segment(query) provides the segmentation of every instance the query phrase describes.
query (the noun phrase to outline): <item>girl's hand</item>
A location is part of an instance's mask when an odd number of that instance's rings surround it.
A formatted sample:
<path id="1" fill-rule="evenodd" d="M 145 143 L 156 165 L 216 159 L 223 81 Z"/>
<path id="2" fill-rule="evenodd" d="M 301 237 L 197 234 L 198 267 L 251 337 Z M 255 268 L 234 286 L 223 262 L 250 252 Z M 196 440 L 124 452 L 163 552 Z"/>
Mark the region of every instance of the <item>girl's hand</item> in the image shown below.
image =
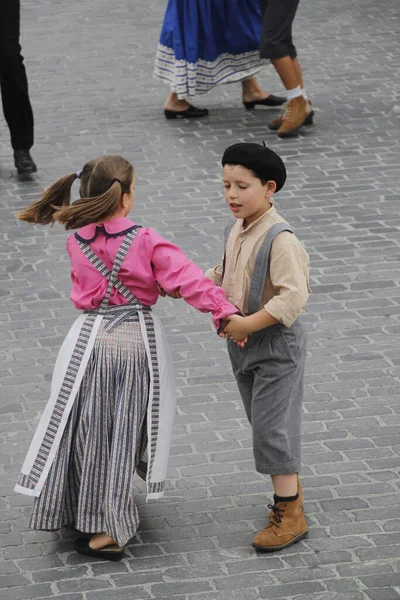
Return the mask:
<path id="1" fill-rule="evenodd" d="M 244 317 L 237 315 L 231 315 L 228 319 L 228 323 L 224 329 L 224 333 L 233 341 L 243 347 L 241 344 L 243 341 L 245 344 L 250 333 L 246 317 Z"/>
<path id="2" fill-rule="evenodd" d="M 228 323 L 228 321 L 227 319 L 223 319 L 220 324 L 220 329 L 218 334 L 219 336 L 220 337 L 224 339 L 227 337 L 225 332 L 224 330 Z"/>

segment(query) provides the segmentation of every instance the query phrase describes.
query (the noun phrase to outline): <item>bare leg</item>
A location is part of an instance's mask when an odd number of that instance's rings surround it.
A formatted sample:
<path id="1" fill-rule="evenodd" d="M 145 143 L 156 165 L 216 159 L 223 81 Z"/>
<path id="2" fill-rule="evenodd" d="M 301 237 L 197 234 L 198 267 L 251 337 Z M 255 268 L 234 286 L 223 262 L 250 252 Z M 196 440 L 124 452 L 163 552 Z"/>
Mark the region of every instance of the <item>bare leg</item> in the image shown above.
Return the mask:
<path id="1" fill-rule="evenodd" d="M 299 85 L 301 85 L 302 90 L 304 87 L 301 68 L 299 62 L 297 58 L 294 59 L 292 59 L 292 61 L 294 68 L 296 72 L 297 80 L 299 81 Z"/>
<path id="2" fill-rule="evenodd" d="M 273 64 L 287 91 L 295 88 L 299 85 L 303 87 L 301 72 L 299 63 L 298 63 L 297 59 L 293 60 L 288 56 L 282 58 L 276 59 L 272 59 Z"/>
<path id="3" fill-rule="evenodd" d="M 105 533 L 97 533 L 90 539 L 89 544 L 90 548 L 94 550 L 99 550 L 107 546 L 112 545 L 118 545 L 112 538 Z"/>
<path id="4" fill-rule="evenodd" d="M 177 94 L 173 92 L 171 92 L 167 98 L 164 105 L 164 109 L 175 111 L 180 111 L 185 110 L 190 107 L 190 104 L 185 100 L 179 100 Z"/>
<path id="5" fill-rule="evenodd" d="M 271 475 L 272 480 L 275 494 L 281 497 L 289 497 L 297 495 L 297 475 L 295 472 L 294 474 L 276 475 Z"/>
<path id="6" fill-rule="evenodd" d="M 262 90 L 259 85 L 257 80 L 254 76 L 253 78 L 245 80 L 241 82 L 242 86 L 242 96 L 244 102 L 250 102 L 256 100 L 269 98 L 270 93 Z"/>

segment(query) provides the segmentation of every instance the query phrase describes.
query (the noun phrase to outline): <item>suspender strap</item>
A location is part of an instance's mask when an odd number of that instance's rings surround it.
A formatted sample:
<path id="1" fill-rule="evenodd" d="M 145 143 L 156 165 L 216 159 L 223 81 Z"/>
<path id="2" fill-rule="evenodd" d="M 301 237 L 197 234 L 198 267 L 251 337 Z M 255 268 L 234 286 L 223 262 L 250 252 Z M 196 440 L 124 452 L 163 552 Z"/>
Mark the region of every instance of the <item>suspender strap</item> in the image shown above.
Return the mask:
<path id="1" fill-rule="evenodd" d="M 265 282 L 269 269 L 270 255 L 272 243 L 275 237 L 283 231 L 293 232 L 289 225 L 285 222 L 273 224 L 268 231 L 257 254 L 251 282 L 248 303 L 248 310 L 249 314 L 253 314 L 259 311 L 261 307 L 263 292 L 264 292 Z"/>
<path id="2" fill-rule="evenodd" d="M 136 297 L 123 283 L 118 280 L 118 274 L 122 264 L 138 232 L 139 228 L 131 230 L 125 237 L 117 253 L 111 270 L 103 263 L 90 247 L 88 243 L 83 243 L 80 239 L 76 238 L 79 245 L 82 251 L 86 257 L 91 263 L 108 281 L 108 285 L 106 294 L 98 310 L 102 312 L 107 308 L 111 292 L 114 287 L 127 299 L 129 303 L 136 303 L 140 304 Z"/>
<path id="3" fill-rule="evenodd" d="M 111 276 L 112 272 L 99 258 L 91 249 L 88 245 L 84 243 L 77 239 L 77 241 L 82 251 L 86 257 L 104 277 L 108 280 Z M 136 298 L 133 294 L 122 282 L 117 279 L 114 286 L 128 302 L 135 302 Z"/>

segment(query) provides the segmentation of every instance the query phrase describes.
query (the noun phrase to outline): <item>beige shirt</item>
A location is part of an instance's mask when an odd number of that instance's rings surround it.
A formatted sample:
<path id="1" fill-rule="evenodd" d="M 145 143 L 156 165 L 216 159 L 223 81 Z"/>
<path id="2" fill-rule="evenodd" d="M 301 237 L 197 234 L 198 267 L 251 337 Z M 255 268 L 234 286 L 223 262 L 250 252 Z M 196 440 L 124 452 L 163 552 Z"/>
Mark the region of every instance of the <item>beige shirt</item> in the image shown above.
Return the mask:
<path id="1" fill-rule="evenodd" d="M 271 247 L 269 271 L 265 283 L 262 304 L 269 314 L 289 328 L 303 311 L 310 293 L 309 282 L 309 256 L 300 242 L 293 233 L 285 231 L 275 237 Z M 226 249 L 226 263 L 224 279 L 222 283 L 222 263 L 207 271 L 206 275 L 217 285 L 222 287 L 228 300 L 239 308 L 243 314 L 248 315 L 248 301 L 251 279 L 257 254 L 268 230 L 271 226 L 284 221 L 273 205 L 266 213 L 246 228 L 243 227 L 243 219 L 238 219 L 234 225 L 229 236 Z"/>

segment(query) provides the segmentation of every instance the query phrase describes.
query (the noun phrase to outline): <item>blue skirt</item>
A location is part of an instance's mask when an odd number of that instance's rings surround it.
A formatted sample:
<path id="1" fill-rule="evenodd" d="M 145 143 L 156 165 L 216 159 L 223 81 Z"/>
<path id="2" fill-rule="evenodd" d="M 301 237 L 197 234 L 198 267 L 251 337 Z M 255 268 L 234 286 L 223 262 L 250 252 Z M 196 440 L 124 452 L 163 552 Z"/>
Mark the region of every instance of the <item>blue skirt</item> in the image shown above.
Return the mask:
<path id="1" fill-rule="evenodd" d="M 165 15 L 156 56 L 154 75 L 156 79 L 167 82 L 180 99 L 204 93 L 216 85 L 235 82 L 250 78 L 268 63 L 259 57 L 259 51 L 261 24 L 261 15 L 259 0 L 169 0 Z"/>

